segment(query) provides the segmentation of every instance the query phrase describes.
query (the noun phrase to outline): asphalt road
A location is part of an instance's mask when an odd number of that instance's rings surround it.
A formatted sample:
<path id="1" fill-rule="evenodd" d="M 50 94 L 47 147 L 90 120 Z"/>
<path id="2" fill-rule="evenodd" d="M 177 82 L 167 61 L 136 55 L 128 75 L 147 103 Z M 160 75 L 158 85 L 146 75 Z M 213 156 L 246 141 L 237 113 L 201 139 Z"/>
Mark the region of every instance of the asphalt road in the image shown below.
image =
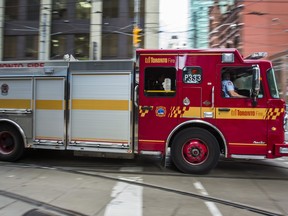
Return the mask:
<path id="1" fill-rule="evenodd" d="M 198 215 L 218 216 L 225 215 L 233 216 L 252 215 L 288 215 L 288 158 L 283 158 L 271 160 L 221 160 L 216 168 L 207 175 L 188 175 L 181 173 L 172 166 L 164 169 L 160 164 L 160 160 L 153 158 L 140 158 L 136 160 L 123 160 L 75 157 L 61 152 L 36 150 L 28 153 L 27 157 L 16 163 L 10 163 L 0 162 L 0 215 L 17 216 L 73 215 L 106 216 L 119 215 L 132 216 L 171 215 L 175 216 Z"/>

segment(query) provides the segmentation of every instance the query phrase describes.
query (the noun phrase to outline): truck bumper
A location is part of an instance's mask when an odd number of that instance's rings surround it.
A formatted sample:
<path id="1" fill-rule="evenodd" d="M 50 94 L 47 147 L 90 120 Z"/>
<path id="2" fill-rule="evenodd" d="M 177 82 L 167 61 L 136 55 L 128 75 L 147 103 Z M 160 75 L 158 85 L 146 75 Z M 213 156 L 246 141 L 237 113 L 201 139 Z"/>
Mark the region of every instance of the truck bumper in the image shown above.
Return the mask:
<path id="1" fill-rule="evenodd" d="M 274 154 L 276 157 L 287 156 L 288 156 L 288 144 L 275 144 L 274 147 Z"/>

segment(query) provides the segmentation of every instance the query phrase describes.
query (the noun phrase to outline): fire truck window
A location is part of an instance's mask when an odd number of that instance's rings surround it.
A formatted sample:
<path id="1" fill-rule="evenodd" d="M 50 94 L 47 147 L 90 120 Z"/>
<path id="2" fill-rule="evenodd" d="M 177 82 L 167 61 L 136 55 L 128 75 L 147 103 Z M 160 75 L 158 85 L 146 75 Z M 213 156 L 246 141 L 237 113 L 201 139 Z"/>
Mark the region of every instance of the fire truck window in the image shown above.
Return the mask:
<path id="1" fill-rule="evenodd" d="M 171 97 L 175 95 L 176 93 L 176 69 L 172 67 L 147 67 L 145 70 L 144 92 L 146 96 L 154 96 Z"/>
<path id="2" fill-rule="evenodd" d="M 221 72 L 222 82 L 222 95 L 223 97 L 227 97 L 225 93 L 225 86 L 223 81 L 224 79 L 228 79 L 233 82 L 234 91 L 240 95 L 247 96 L 245 97 L 250 97 L 250 92 L 252 88 L 252 67 L 224 67 Z M 260 92 L 258 97 L 263 99 L 263 93 L 262 84 L 261 87 Z"/>
<path id="3" fill-rule="evenodd" d="M 183 70 L 183 82 L 189 84 L 200 84 L 202 81 L 202 68 L 198 67 L 185 67 Z"/>

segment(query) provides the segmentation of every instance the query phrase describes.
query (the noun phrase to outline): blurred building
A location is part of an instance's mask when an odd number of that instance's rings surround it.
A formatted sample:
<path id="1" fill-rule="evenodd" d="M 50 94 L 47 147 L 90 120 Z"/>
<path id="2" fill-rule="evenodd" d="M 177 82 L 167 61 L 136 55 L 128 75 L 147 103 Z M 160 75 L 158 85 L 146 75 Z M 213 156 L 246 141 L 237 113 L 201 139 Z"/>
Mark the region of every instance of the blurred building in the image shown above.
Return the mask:
<path id="1" fill-rule="evenodd" d="M 186 42 L 179 39 L 177 35 L 172 35 L 171 38 L 168 43 L 168 47 L 166 48 L 171 49 L 185 49 L 187 48 L 187 44 Z"/>
<path id="2" fill-rule="evenodd" d="M 278 1 L 264 0 L 266 1 L 222 0 L 215 0 L 213 5 L 210 9 L 209 13 L 210 19 L 210 24 L 209 43 L 210 47 L 233 47 L 238 49 L 244 57 L 249 55 L 254 52 L 268 52 L 268 59 L 272 61 L 276 74 L 277 81 L 280 87 L 280 91 L 284 99 L 286 99 L 288 71 L 287 61 L 288 55 L 288 18 L 287 14 L 288 0 Z"/>
<path id="3" fill-rule="evenodd" d="M 271 56 L 269 56 L 269 58 L 272 62 L 273 63 L 273 67 L 276 73 L 276 77 L 278 84 L 280 88 L 280 94 L 285 101 L 288 102 L 288 49 L 285 50 L 285 51 L 277 53 Z"/>
<path id="4" fill-rule="evenodd" d="M 132 32 L 135 22 L 139 23 L 139 27 L 144 30 L 140 48 L 158 48 L 159 10 L 159 0 L 51 0 L 4 0 L 0 2 L 0 44 L 0 60 L 21 60 L 38 59 L 42 60 L 55 59 L 62 59 L 64 54 L 71 54 L 79 59 L 125 59 L 133 57 Z M 139 13 L 135 13 L 134 3 L 139 1 Z M 139 19 L 134 19 L 136 14 Z"/>
<path id="5" fill-rule="evenodd" d="M 287 14 L 288 0 L 284 0 L 279 2 L 269 1 L 253 1 L 233 0 L 235 1 L 227 0 L 215 0 L 214 3 L 209 12 L 210 18 L 210 47 L 237 47 L 245 57 L 254 52 L 261 51 L 268 52 L 269 56 L 270 56 L 283 51 L 288 48 L 288 18 Z"/>
<path id="6" fill-rule="evenodd" d="M 208 48 L 209 46 L 209 8 L 212 4 L 214 2 L 211 0 L 190 0 L 189 3 L 189 12 L 190 14 L 188 24 L 188 47 L 197 48 Z"/>
<path id="7" fill-rule="evenodd" d="M 209 15 L 210 22 L 209 31 L 209 47 L 215 48 L 224 47 L 229 48 L 231 47 L 236 48 L 243 54 L 244 50 L 243 43 L 243 18 L 241 15 L 243 14 L 243 4 L 239 4 L 244 1 L 227 1 L 215 0 L 214 5 L 210 8 Z"/>

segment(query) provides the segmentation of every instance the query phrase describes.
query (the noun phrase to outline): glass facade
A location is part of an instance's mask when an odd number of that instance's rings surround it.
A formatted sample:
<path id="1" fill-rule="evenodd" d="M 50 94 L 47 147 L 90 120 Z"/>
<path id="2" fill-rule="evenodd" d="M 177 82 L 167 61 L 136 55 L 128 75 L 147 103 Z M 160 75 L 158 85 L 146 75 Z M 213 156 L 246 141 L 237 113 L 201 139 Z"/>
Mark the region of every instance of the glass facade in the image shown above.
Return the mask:
<path id="1" fill-rule="evenodd" d="M 116 58 L 118 54 L 118 34 L 114 34 L 108 33 L 103 35 L 102 44 L 102 53 L 103 59 L 107 59 Z"/>
<path id="2" fill-rule="evenodd" d="M 39 20 L 40 12 L 40 0 L 31 0 L 27 1 L 27 20 Z"/>
<path id="3" fill-rule="evenodd" d="M 17 36 L 5 36 L 4 39 L 4 51 L 3 55 L 4 59 L 9 60 L 18 58 L 17 57 Z"/>
<path id="4" fill-rule="evenodd" d="M 7 0 L 5 2 L 5 20 L 16 20 L 18 19 L 19 11 L 19 0 L 11 0 L 7 1 Z"/>
<path id="5" fill-rule="evenodd" d="M 67 54 L 67 47 L 68 35 L 56 35 L 51 37 L 51 46 L 50 59 L 62 59 L 65 54 Z"/>
<path id="6" fill-rule="evenodd" d="M 67 16 L 67 0 L 53 0 L 52 7 L 52 19 L 65 19 L 69 18 Z"/>
<path id="7" fill-rule="evenodd" d="M 77 59 L 89 59 L 89 34 L 78 34 L 74 35 L 74 54 Z"/>
<path id="8" fill-rule="evenodd" d="M 4 18 L 5 26 L 3 38 L 3 60 L 28 59 L 38 59 L 38 46 L 39 40 L 38 34 L 40 10 L 40 0 L 6 0 L 4 5 L 5 7 L 4 14 Z"/>
<path id="9" fill-rule="evenodd" d="M 31 36 L 25 36 L 25 47 L 26 45 L 25 52 L 25 57 L 28 58 L 37 59 L 38 57 L 38 36 L 33 36 L 33 35 Z"/>
<path id="10" fill-rule="evenodd" d="M 68 0 L 50 0 L 51 4 L 46 5 L 41 5 L 41 0 L 4 0 L 4 20 L 3 41 L 2 60 L 27 60 L 38 59 L 45 52 L 45 57 L 51 59 L 63 59 L 64 54 L 72 54 L 75 58 L 82 59 L 92 59 L 91 55 L 101 51 L 100 59 L 128 59 L 133 57 L 134 51 L 132 44 L 132 33 L 134 22 L 134 0 L 106 0 L 101 2 L 102 8 L 92 7 L 95 2 L 84 0 L 73 0 L 73 4 Z M 141 0 L 140 9 L 140 28 L 144 29 L 144 10 L 146 0 Z M 100 23 L 97 21 L 91 22 L 92 18 L 96 13 Z M 100 25 L 100 28 L 92 30 L 91 25 Z M 99 41 L 89 41 L 94 37 L 99 37 Z M 144 38 L 142 37 L 141 43 L 143 47 Z M 44 14 L 47 20 L 44 20 Z M 99 20 L 99 13 L 101 17 Z"/>
<path id="11" fill-rule="evenodd" d="M 188 46 L 194 48 L 208 48 L 209 44 L 209 7 L 212 6 L 212 5 L 214 1 L 210 0 L 205 1 L 201 0 L 190 0 L 189 9 L 190 15 L 191 13 L 188 23 L 189 27 L 188 36 Z"/>
<path id="12" fill-rule="evenodd" d="M 106 18 L 118 18 L 119 16 L 119 0 L 107 0 L 103 1 L 103 16 L 104 20 Z"/>
<path id="13" fill-rule="evenodd" d="M 76 5 L 76 19 L 80 19 L 80 20 L 84 19 L 84 20 L 86 19 L 90 19 L 91 8 L 92 6 L 90 2 L 89 1 L 77 0 Z"/>
<path id="14" fill-rule="evenodd" d="M 89 35 L 88 33 L 86 34 L 78 34 L 60 35 L 56 35 L 51 37 L 51 54 L 50 59 L 63 59 L 64 54 L 71 54 L 76 58 L 80 60 L 85 60 L 89 59 Z"/>

